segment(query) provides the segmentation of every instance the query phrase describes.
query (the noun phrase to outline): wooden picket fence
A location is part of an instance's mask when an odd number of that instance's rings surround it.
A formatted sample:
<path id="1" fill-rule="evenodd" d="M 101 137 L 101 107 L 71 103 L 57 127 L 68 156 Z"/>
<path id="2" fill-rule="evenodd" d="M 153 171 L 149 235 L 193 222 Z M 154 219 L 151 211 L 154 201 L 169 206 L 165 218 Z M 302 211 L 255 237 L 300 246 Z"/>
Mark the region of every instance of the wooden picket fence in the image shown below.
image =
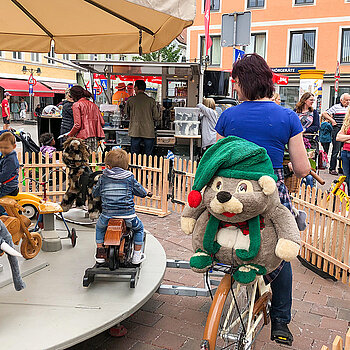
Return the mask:
<path id="1" fill-rule="evenodd" d="M 333 342 L 332 347 L 331 349 L 324 345 L 322 346 L 321 350 L 350 350 L 350 327 L 345 337 L 345 345 L 343 340 L 340 336 L 336 336 Z"/>
<path id="2" fill-rule="evenodd" d="M 171 192 L 172 210 L 181 213 L 185 204 L 186 204 L 187 200 L 188 193 L 191 191 L 197 167 L 197 162 L 187 161 L 186 159 L 174 158 L 173 168 L 171 172 L 172 179 L 171 180 Z"/>
<path id="3" fill-rule="evenodd" d="M 29 153 L 25 153 L 24 162 L 21 166 L 19 177 L 19 188 L 20 192 L 29 192 L 43 197 L 43 187 L 28 179 L 30 178 L 38 182 L 45 181 L 50 178 L 51 180 L 47 191 L 47 195 L 49 199 L 55 202 L 60 202 L 67 188 L 68 180 L 68 169 L 62 160 L 62 152 L 55 152 L 51 160 L 46 152 L 46 155 L 32 153 L 30 158 Z M 169 160 L 156 157 L 152 157 L 129 155 L 129 159 L 130 169 L 133 173 L 137 181 L 139 182 L 153 194 L 152 198 L 142 198 L 136 197 L 136 211 L 160 216 L 164 216 L 169 214 L 167 197 L 169 189 L 168 175 L 169 169 Z M 94 171 L 103 170 L 102 153 L 92 152 L 90 166 Z M 17 159 L 22 160 L 22 155 L 19 151 Z"/>
<path id="4" fill-rule="evenodd" d="M 340 198 L 319 189 L 307 187 L 306 189 L 303 183 L 298 194 L 293 194 L 292 201 L 296 208 L 306 211 L 308 218 L 308 226 L 305 231 L 301 232 L 301 247 L 300 256 L 314 266 L 346 284 L 350 285 L 350 220 L 347 216 L 346 205 L 341 205 Z"/>
<path id="5" fill-rule="evenodd" d="M 302 243 L 300 256 L 312 265 L 345 283 L 350 285 L 350 264 L 349 260 L 350 250 L 350 220 L 347 216 L 346 207 L 342 205 L 339 198 L 331 194 L 327 200 L 328 193 L 320 190 L 306 188 L 304 184 L 298 193 L 292 195 L 292 200 L 296 208 L 307 211 L 309 225 L 305 231 L 301 233 Z M 191 191 L 198 163 L 179 158 L 170 161 L 161 157 L 152 157 L 129 155 L 130 169 L 138 181 L 153 194 L 152 198 L 143 198 L 135 197 L 136 211 L 161 216 L 170 214 L 168 199 L 171 199 L 171 211 L 181 212 L 186 202 L 188 194 Z M 44 158 L 40 153 L 37 157 L 33 152 L 30 163 L 29 153 L 25 154 L 24 162 L 21 166 L 20 177 L 20 191 L 33 193 L 42 196 L 43 189 L 27 179 L 28 178 L 44 181 L 49 178 L 51 171 L 55 170 L 51 176 L 52 180 L 47 192 L 48 197 L 53 201 L 60 202 L 65 192 L 68 181 L 68 170 L 62 160 L 62 152 L 56 152 L 50 160 L 47 153 Z M 90 166 L 95 170 L 102 170 L 102 154 L 92 153 Z M 17 156 L 22 160 L 21 154 Z"/>

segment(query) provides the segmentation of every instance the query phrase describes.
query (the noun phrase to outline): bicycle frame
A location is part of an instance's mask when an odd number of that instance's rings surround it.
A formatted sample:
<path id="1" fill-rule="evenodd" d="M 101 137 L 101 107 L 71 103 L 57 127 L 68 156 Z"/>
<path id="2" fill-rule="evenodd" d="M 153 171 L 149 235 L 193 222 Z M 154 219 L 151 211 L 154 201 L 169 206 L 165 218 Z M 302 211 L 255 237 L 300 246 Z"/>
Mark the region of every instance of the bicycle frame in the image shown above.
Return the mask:
<path id="1" fill-rule="evenodd" d="M 270 296 L 269 291 L 269 286 L 266 286 L 261 276 L 250 286 L 248 286 L 249 290 L 250 299 L 246 309 L 242 313 L 237 308 L 236 302 L 232 301 L 226 314 L 223 321 L 223 325 L 219 335 L 223 340 L 227 340 L 235 342 L 239 341 L 240 334 L 233 334 L 229 332 L 239 324 L 243 327 L 244 335 L 243 341 L 245 345 L 244 349 L 249 350 L 256 337 L 260 332 L 264 325 L 268 323 L 266 308 L 264 301 L 257 306 L 256 297 L 257 293 L 267 301 Z M 233 279 L 230 274 L 225 274 L 220 283 L 215 294 L 207 319 L 206 326 L 204 332 L 203 341 L 201 349 L 206 350 L 214 350 L 216 345 L 216 341 L 221 318 L 222 311 L 227 297 L 231 290 L 236 297 L 238 295 L 242 285 L 237 284 L 235 289 L 232 289 Z M 231 316 L 237 309 L 238 313 L 236 318 L 230 322 Z M 264 318 L 264 323 L 259 330 L 258 325 Z M 246 326 L 242 325 L 243 319 L 245 322 Z"/>

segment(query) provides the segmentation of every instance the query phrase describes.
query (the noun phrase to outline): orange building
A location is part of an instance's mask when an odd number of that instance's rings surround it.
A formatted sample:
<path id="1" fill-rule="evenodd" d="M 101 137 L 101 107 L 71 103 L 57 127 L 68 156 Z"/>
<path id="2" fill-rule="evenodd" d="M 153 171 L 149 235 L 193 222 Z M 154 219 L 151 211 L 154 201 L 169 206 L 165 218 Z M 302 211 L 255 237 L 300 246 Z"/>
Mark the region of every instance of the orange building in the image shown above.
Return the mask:
<path id="1" fill-rule="evenodd" d="M 230 70 L 233 62 L 233 47 L 221 47 L 221 18 L 224 13 L 251 11 L 252 15 L 251 36 L 251 44 L 243 49 L 248 53 L 256 52 L 265 58 L 270 66 L 276 72 L 289 76 L 289 85 L 279 87 L 283 102 L 286 106 L 293 107 L 299 96 L 299 69 L 312 69 L 325 70 L 322 101 L 322 110 L 333 104 L 334 96 L 334 76 L 338 60 L 340 64 L 340 77 L 339 95 L 345 92 L 350 92 L 350 0 L 211 0 L 210 34 L 213 41 L 209 54 L 209 69 L 220 70 Z M 197 0 L 197 15 L 193 25 L 187 31 L 187 60 L 200 60 L 205 55 L 204 48 L 205 43 L 204 34 L 204 12 L 205 0 Z"/>

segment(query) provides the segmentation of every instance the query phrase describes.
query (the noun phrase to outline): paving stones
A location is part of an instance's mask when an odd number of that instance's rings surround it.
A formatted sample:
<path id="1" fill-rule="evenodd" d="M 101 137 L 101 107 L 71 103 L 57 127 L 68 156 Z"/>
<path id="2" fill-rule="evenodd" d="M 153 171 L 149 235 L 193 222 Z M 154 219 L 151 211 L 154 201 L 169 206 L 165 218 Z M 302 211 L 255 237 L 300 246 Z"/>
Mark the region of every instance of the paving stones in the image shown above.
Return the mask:
<path id="1" fill-rule="evenodd" d="M 140 310 L 123 322 L 129 333 L 124 338 L 113 338 L 106 332 L 71 348 L 71 350 L 83 350 L 87 349 L 106 350 L 112 349 L 125 350 L 194 350 L 199 349 L 204 328 L 206 318 L 211 302 L 210 298 L 200 297 L 196 298 L 155 294 Z M 279 345 L 270 341 L 270 326 L 265 327 L 259 335 L 255 344 L 255 350 L 320 350 L 323 344 L 330 348 L 333 340 L 336 335 L 344 337 L 350 321 L 350 287 L 338 282 L 323 279 L 301 265 L 296 259 L 292 262 L 293 272 L 293 315 L 290 328 L 294 335 L 293 347 Z M 172 214 L 164 218 L 139 214 L 145 226 L 158 239 L 165 249 L 168 258 L 188 260 L 192 253 L 192 238 L 183 234 L 179 227 L 180 218 L 178 214 Z M 203 287 L 203 279 L 201 275 L 188 270 L 167 269 L 164 279 L 164 284 L 172 284 Z"/>

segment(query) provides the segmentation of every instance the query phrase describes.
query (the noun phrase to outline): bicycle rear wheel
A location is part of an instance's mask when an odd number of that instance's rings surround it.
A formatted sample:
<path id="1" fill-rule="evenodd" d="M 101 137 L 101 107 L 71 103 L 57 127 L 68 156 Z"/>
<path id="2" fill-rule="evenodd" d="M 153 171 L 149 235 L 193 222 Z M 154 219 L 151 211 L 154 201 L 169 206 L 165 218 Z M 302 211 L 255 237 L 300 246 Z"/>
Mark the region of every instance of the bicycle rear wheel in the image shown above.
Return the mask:
<path id="1" fill-rule="evenodd" d="M 207 340 L 207 348 L 203 344 L 201 349 L 220 350 L 218 349 L 239 350 L 243 350 L 252 349 L 253 333 L 246 338 L 246 330 L 248 325 L 249 311 L 249 307 L 252 295 L 250 286 L 241 285 L 235 282 L 230 274 L 226 274 L 221 281 L 219 286 L 216 292 L 209 312 L 204 333 L 203 340 Z M 236 303 L 234 299 L 235 295 Z"/>

